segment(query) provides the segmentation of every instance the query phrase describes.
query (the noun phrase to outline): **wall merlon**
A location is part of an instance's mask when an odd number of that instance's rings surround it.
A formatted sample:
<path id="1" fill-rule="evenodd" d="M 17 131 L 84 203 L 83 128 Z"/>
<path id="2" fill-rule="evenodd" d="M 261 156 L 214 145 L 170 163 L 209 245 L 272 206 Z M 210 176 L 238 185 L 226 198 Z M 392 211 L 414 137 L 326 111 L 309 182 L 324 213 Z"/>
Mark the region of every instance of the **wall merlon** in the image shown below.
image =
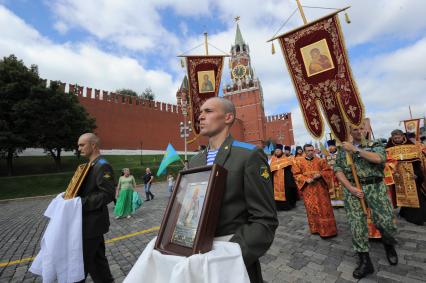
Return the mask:
<path id="1" fill-rule="evenodd" d="M 291 112 L 287 112 L 289 113 L 284 113 L 273 115 L 267 116 L 266 119 L 267 122 L 283 121 L 290 120 L 291 118 Z"/>
<path id="2" fill-rule="evenodd" d="M 126 96 L 118 94 L 114 92 L 85 86 L 81 86 L 77 84 L 70 84 L 59 82 L 60 88 L 64 93 L 73 93 L 80 99 L 81 98 L 85 100 L 79 100 L 82 101 L 93 100 L 95 103 L 92 107 L 96 107 L 96 103 L 102 103 L 128 104 L 131 107 L 135 107 L 146 108 L 161 112 L 171 113 L 175 114 L 182 115 L 182 107 L 175 104 L 158 101 L 154 101 L 143 99 L 139 97 Z M 46 80 L 45 84 L 48 86 L 53 81 Z M 238 95 L 244 98 L 247 94 Z"/>

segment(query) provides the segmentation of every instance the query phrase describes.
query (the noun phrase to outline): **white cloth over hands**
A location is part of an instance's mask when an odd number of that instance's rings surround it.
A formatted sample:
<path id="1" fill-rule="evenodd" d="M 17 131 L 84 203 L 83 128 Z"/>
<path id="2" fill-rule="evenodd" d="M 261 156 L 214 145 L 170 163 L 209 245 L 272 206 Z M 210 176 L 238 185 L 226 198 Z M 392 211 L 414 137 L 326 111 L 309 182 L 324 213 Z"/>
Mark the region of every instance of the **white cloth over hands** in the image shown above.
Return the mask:
<path id="1" fill-rule="evenodd" d="M 202 254 L 198 254 L 188 257 L 168 255 L 164 255 L 154 249 L 156 238 L 154 238 L 147 246 L 123 282 L 126 283 L 146 282 L 155 283 L 176 283 L 180 282 L 189 283 L 248 283 L 250 282 L 246 268 L 244 264 L 240 248 L 237 243 L 218 241 L 214 241 L 212 251 Z"/>
<path id="2" fill-rule="evenodd" d="M 29 270 L 35 274 L 41 275 L 44 282 L 50 283 L 56 280 L 61 283 L 77 282 L 84 279 L 83 247 L 82 246 L 82 205 L 80 197 L 67 200 L 63 200 L 63 192 L 51 201 L 51 202 L 43 215 L 51 219 L 41 240 L 41 249 L 31 266 Z"/>

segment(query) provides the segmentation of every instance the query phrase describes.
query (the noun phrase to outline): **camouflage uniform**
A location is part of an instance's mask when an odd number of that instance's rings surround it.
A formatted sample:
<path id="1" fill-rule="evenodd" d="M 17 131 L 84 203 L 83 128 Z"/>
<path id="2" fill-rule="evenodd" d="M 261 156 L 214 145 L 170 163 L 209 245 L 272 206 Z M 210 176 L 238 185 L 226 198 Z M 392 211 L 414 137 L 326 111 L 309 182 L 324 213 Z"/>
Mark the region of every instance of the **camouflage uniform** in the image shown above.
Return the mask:
<path id="1" fill-rule="evenodd" d="M 395 244 L 394 236 L 396 233 L 396 226 L 393 220 L 393 210 L 387 192 L 387 188 L 383 181 L 384 173 L 384 166 L 386 159 L 385 149 L 381 143 L 374 142 L 364 146 L 358 146 L 364 150 L 374 152 L 380 155 L 382 163 L 378 164 L 371 163 L 357 154 L 352 155 L 356 169 L 364 194 L 364 198 L 368 207 L 372 208 L 372 220 L 382 234 L 382 241 L 387 244 Z M 356 252 L 369 252 L 368 241 L 368 235 L 367 218 L 364 214 L 359 200 L 356 196 L 352 195 L 348 189 L 343 187 L 345 207 L 352 234 L 353 247 Z M 354 180 L 351 169 L 346 160 L 346 153 L 343 149 L 338 151 L 338 155 L 334 167 L 335 172 L 343 172 L 349 181 L 354 185 Z"/>

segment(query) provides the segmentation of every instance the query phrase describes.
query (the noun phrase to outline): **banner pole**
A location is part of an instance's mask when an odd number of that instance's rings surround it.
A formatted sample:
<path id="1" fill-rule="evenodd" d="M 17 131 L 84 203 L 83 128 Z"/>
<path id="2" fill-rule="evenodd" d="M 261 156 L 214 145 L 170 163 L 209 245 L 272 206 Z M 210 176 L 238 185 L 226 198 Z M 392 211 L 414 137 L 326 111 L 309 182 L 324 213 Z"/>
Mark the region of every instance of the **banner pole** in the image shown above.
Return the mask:
<path id="1" fill-rule="evenodd" d="M 206 32 L 204 32 L 204 36 L 205 50 L 207 56 L 208 54 L 208 33 Z"/>
<path id="2" fill-rule="evenodd" d="M 308 22 L 305 16 L 302 5 L 301 5 L 299 0 L 296 0 L 298 8 L 304 23 L 305 26 Z"/>
<path id="3" fill-rule="evenodd" d="M 355 185 L 358 191 L 362 192 L 361 186 L 357 174 L 355 166 L 353 162 L 352 156 L 347 151 L 346 154 L 347 163 L 350 164 L 352 172 L 353 178 L 354 176 Z M 360 198 L 360 203 L 363 211 L 365 215 L 368 215 L 366 203 L 364 198 Z"/>

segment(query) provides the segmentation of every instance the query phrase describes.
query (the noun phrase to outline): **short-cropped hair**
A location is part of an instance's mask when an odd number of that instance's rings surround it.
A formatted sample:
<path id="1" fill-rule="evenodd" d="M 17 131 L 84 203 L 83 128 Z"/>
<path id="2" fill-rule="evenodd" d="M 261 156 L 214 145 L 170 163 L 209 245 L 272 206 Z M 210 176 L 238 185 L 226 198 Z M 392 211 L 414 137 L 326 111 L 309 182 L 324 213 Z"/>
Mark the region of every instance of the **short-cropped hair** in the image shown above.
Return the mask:
<path id="1" fill-rule="evenodd" d="M 305 144 L 303 147 L 304 152 L 305 151 L 307 147 L 313 147 L 313 145 L 311 144 Z"/>

